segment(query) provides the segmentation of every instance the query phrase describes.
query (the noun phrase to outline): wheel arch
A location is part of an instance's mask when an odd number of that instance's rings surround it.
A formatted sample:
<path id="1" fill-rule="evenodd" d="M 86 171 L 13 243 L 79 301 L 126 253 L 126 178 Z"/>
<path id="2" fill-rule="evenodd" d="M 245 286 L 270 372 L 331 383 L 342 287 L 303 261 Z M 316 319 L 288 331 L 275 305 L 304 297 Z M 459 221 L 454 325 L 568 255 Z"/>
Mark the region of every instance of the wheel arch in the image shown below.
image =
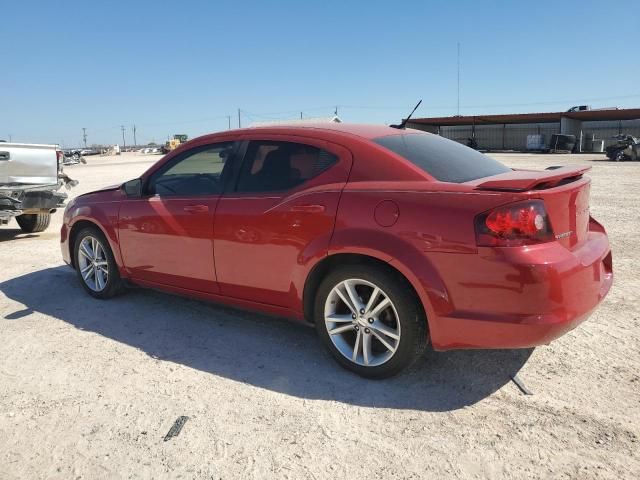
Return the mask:
<path id="1" fill-rule="evenodd" d="M 425 299 L 418 292 L 419 285 L 410 279 L 398 268 L 390 263 L 381 256 L 377 257 L 370 254 L 347 252 L 342 252 L 329 255 L 324 258 L 315 265 L 309 273 L 305 282 L 303 293 L 303 313 L 305 321 L 313 323 L 313 314 L 315 298 L 315 293 L 323 279 L 334 269 L 342 265 L 348 265 L 361 264 L 372 265 L 381 268 L 395 276 L 407 285 L 418 302 L 419 306 L 426 318 L 428 328 L 429 326 L 429 320 L 428 305 L 425 309 Z"/>
<path id="2" fill-rule="evenodd" d="M 69 233 L 69 239 L 68 246 L 69 244 L 71 266 L 75 269 L 76 268 L 75 261 L 75 254 L 74 249 L 77 236 L 84 228 L 97 228 L 104 236 L 108 242 L 117 264 L 120 265 L 120 261 L 119 252 L 113 244 L 107 231 L 97 222 L 93 220 L 83 218 L 76 221 L 71 225 Z"/>

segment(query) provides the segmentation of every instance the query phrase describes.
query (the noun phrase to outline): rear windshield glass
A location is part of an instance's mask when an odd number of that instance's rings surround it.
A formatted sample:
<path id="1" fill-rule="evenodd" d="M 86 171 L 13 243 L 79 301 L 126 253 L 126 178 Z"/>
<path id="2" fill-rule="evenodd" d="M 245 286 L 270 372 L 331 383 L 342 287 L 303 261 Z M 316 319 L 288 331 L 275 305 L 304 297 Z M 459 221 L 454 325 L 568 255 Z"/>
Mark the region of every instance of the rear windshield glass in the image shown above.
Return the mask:
<path id="1" fill-rule="evenodd" d="M 438 180 L 446 182 L 460 183 L 512 171 L 499 162 L 473 149 L 458 143 L 433 134 L 421 134 L 417 133 L 379 137 L 372 141 L 403 157 Z"/>

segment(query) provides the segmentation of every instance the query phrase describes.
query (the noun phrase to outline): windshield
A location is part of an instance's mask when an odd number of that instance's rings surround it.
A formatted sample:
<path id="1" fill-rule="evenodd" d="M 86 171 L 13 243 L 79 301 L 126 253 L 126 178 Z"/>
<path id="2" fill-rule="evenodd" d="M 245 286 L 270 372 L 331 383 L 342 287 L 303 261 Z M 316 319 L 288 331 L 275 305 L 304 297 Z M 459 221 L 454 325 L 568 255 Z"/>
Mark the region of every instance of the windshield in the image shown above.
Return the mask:
<path id="1" fill-rule="evenodd" d="M 485 155 L 461 144 L 433 134 L 414 133 L 381 137 L 373 139 L 374 142 L 403 157 L 436 179 L 445 182 L 461 183 L 511 171 L 508 167 Z"/>

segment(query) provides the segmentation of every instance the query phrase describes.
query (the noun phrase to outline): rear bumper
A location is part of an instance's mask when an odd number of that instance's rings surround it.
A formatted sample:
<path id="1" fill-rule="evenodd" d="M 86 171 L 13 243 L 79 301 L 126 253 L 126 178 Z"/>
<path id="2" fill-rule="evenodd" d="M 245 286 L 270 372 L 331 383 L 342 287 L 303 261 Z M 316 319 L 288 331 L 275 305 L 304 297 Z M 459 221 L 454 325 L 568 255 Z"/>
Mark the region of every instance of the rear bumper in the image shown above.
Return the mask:
<path id="1" fill-rule="evenodd" d="M 68 197 L 66 193 L 54 191 L 34 191 L 32 192 L 26 192 L 22 201 L 22 209 L 26 211 L 30 209 L 47 210 L 58 208 L 64 206 L 64 202 Z"/>
<path id="2" fill-rule="evenodd" d="M 30 190 L 26 191 L 16 190 L 10 191 L 0 191 L 0 216 L 9 217 L 20 215 L 24 213 L 36 213 L 45 210 L 52 210 L 64 206 L 64 202 L 67 198 L 67 194 L 63 192 L 44 190 Z"/>
<path id="3" fill-rule="evenodd" d="M 477 255 L 468 255 L 463 259 L 456 255 L 459 266 L 453 268 L 452 279 L 446 278 L 454 310 L 430 321 L 432 342 L 436 350 L 475 348 L 526 348 L 548 343 L 571 330 L 587 318 L 607 294 L 613 282 L 612 259 L 609 243 L 605 231 L 592 231 L 583 245 L 572 252 L 556 242 L 527 247 L 501 248 L 481 248 Z"/>

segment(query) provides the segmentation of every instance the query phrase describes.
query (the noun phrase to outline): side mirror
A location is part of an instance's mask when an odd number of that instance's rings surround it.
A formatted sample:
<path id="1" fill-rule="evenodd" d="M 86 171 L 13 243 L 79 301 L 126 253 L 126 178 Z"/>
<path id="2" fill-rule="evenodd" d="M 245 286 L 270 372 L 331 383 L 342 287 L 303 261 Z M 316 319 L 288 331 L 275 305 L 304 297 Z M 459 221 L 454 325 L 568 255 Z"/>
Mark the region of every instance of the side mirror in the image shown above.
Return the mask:
<path id="1" fill-rule="evenodd" d="M 138 178 L 124 183 L 121 188 L 128 197 L 137 198 L 142 197 L 142 181 Z"/>

